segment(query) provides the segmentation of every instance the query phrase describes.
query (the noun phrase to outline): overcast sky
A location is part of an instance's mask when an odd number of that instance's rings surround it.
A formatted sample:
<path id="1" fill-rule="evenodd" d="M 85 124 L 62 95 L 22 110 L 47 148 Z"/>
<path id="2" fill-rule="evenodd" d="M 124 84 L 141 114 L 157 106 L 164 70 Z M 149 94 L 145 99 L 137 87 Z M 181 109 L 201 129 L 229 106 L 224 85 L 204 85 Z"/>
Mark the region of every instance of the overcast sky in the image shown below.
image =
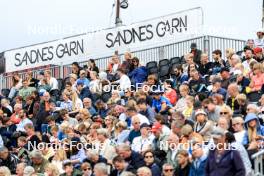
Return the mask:
<path id="1" fill-rule="evenodd" d="M 57 39 L 77 34 L 105 28 L 113 27 L 114 23 L 115 10 L 112 14 L 112 5 L 115 0 L 25 0 L 0 0 L 0 5 L 1 9 L 0 14 L 1 31 L 0 34 L 0 51 Z M 134 22 L 145 20 L 151 18 L 156 17 L 199 6 L 203 8 L 205 29 L 206 33 L 240 39 L 255 38 L 255 30 L 261 27 L 261 22 L 262 0 L 173 0 L 129 0 L 129 8 L 121 11 L 122 20 L 124 24 L 128 25 Z"/>

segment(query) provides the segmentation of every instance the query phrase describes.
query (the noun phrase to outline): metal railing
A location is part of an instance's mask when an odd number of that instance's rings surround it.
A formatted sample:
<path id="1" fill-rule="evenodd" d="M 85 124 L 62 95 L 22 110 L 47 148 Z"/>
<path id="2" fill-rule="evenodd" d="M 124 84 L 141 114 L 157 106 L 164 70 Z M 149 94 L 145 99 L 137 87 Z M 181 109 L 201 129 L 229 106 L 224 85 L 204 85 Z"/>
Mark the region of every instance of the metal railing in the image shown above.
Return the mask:
<path id="1" fill-rule="evenodd" d="M 223 54 L 223 59 L 225 56 L 225 50 L 228 48 L 232 48 L 236 51 L 242 50 L 245 45 L 245 41 L 241 40 L 227 38 L 211 36 L 207 36 L 202 36 L 193 38 L 186 40 L 162 46 L 145 49 L 141 50 L 131 51 L 134 55 L 140 59 L 140 63 L 144 65 L 150 61 L 158 61 L 164 59 L 169 59 L 173 57 L 180 57 L 191 51 L 190 48 L 191 43 L 196 43 L 198 48 L 204 52 L 208 53 L 210 59 L 212 51 L 219 48 Z M 51 70 L 53 76 L 57 78 L 63 78 L 68 77 L 71 72 L 71 65 L 55 65 L 51 66 L 46 66 L 42 68 L 36 68 L 31 70 L 34 76 L 36 75 L 38 71 L 47 69 Z M 7 74 L 0 76 L 0 88 L 10 88 L 12 85 L 12 72 L 11 74 Z M 94 58 L 96 63 L 100 70 L 105 70 L 107 66 L 109 60 L 111 56 L 99 58 Z M 27 71 L 23 71 L 19 73 L 23 79 Z M 80 62 L 81 67 L 82 66 L 87 64 L 87 61 L 83 62 Z M 121 62 L 124 58 L 123 54 L 119 55 Z"/>
<path id="2" fill-rule="evenodd" d="M 263 167 L 264 167 L 263 163 L 264 149 L 252 155 L 252 157 L 251 157 L 254 161 L 254 176 L 263 176 L 264 174 Z"/>

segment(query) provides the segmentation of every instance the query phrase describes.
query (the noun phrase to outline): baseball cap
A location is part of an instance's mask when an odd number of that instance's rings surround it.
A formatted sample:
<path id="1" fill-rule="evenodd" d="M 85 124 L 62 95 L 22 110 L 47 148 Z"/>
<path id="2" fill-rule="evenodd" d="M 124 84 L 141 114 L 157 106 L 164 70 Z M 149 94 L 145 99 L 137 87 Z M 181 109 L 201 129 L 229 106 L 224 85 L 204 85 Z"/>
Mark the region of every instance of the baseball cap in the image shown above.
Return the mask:
<path id="1" fill-rule="evenodd" d="M 144 123 L 140 125 L 140 128 L 149 127 L 151 127 L 146 123 Z"/>
<path id="2" fill-rule="evenodd" d="M 223 67 L 223 69 L 222 67 L 220 73 L 224 72 L 225 71 L 229 72 L 229 69 L 227 67 Z"/>
<path id="3" fill-rule="evenodd" d="M 225 134 L 225 130 L 223 128 L 217 127 L 212 131 L 211 135 L 212 137 L 213 138 L 218 139 L 224 136 Z"/>
<path id="4" fill-rule="evenodd" d="M 195 43 L 191 43 L 190 49 L 191 48 L 192 49 L 193 48 L 197 48 L 197 44 Z"/>
<path id="5" fill-rule="evenodd" d="M 79 79 L 78 81 L 77 79 L 77 85 L 84 85 L 84 81 Z"/>
<path id="6" fill-rule="evenodd" d="M 255 54 L 260 53 L 262 52 L 262 48 L 258 47 L 255 47 L 257 48 L 253 48 L 255 49 L 253 50 Z"/>
<path id="7" fill-rule="evenodd" d="M 38 92 L 40 97 L 43 96 L 46 91 L 45 89 L 40 89 L 39 92 Z"/>
<path id="8" fill-rule="evenodd" d="M 207 113 L 203 110 L 202 109 L 198 110 L 195 114 L 195 116 L 199 115 L 200 114 L 207 115 Z"/>
<path id="9" fill-rule="evenodd" d="M 155 122 L 152 126 L 151 131 L 154 132 L 158 131 L 158 130 L 162 129 L 162 125 L 158 122 Z"/>
<path id="10" fill-rule="evenodd" d="M 256 33 L 260 32 L 264 33 L 264 32 L 263 28 L 259 28 L 256 32 Z"/>

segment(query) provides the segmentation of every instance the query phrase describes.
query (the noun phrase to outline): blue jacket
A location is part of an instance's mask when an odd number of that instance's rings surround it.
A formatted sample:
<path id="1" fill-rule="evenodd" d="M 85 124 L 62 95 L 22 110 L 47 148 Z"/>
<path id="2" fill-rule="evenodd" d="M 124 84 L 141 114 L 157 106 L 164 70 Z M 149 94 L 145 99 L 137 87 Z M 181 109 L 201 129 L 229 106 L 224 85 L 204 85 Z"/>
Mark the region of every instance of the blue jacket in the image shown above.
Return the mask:
<path id="1" fill-rule="evenodd" d="M 198 168 L 195 167 L 194 162 L 192 163 L 190 168 L 189 175 L 190 176 L 204 176 L 205 174 L 205 167 L 207 160 L 207 158 L 206 158 L 202 161 L 200 162 L 202 163 L 200 163 Z"/>
<path id="2" fill-rule="evenodd" d="M 146 67 L 142 66 L 140 67 L 139 67 L 135 69 L 127 75 L 131 78 L 131 79 L 135 86 L 138 83 L 142 83 L 146 80 L 147 76 L 147 71 Z"/>
<path id="3" fill-rule="evenodd" d="M 260 125 L 259 119 L 258 119 L 257 115 L 253 113 L 248 113 L 250 114 L 246 114 L 248 115 L 246 116 L 244 124 L 246 132 L 242 142 L 244 146 L 245 145 L 249 144 L 248 131 L 248 125 L 251 120 L 256 120 L 257 122 L 257 135 L 259 135 L 264 136 L 264 126 Z"/>
<path id="4" fill-rule="evenodd" d="M 219 162 L 217 164 L 216 159 L 216 153 L 215 155 L 216 150 L 210 150 L 207 161 L 205 167 L 205 176 L 245 176 L 246 173 L 243 161 L 242 160 L 238 151 L 232 149 L 230 150 L 225 150 L 221 157 Z"/>

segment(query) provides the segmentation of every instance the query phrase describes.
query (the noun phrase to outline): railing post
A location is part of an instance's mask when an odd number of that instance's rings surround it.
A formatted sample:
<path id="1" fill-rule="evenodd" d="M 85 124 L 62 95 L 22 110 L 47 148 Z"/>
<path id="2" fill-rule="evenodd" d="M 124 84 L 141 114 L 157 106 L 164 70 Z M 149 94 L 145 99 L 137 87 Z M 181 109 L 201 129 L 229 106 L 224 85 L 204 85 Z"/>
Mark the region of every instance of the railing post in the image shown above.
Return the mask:
<path id="1" fill-rule="evenodd" d="M 159 54 L 159 60 L 162 60 L 166 58 L 164 58 L 165 56 L 164 51 L 165 53 L 164 48 L 164 46 L 161 47 L 160 46 L 158 50 Z"/>
<path id="2" fill-rule="evenodd" d="M 204 52 L 208 54 L 209 56 L 210 52 L 210 45 L 209 36 L 205 35 L 207 36 L 204 36 L 203 44 Z"/>
<path id="3" fill-rule="evenodd" d="M 2 86 L 4 86 L 3 75 L 2 73 L 0 76 L 0 89 L 1 91 L 4 87 Z"/>
<path id="4" fill-rule="evenodd" d="M 59 67 L 59 69 L 60 75 L 59 73 L 60 78 L 62 78 L 63 80 L 64 76 L 63 73 L 64 75 L 63 68 L 63 63 L 62 61 Z"/>

